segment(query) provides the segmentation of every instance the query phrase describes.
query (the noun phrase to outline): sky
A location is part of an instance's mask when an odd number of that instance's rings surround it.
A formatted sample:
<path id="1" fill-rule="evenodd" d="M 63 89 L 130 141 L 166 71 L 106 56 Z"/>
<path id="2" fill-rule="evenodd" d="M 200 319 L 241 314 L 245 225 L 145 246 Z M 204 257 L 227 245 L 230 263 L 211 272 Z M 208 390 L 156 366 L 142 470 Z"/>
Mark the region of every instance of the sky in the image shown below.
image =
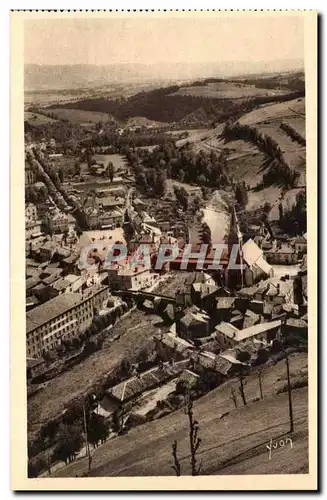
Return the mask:
<path id="1" fill-rule="evenodd" d="M 200 63 L 213 62 L 217 63 L 245 61 L 250 62 L 292 60 L 303 59 L 304 41 L 303 17 L 271 15 L 269 16 L 225 18 L 221 17 L 185 18 L 135 18 L 97 19 L 93 18 L 57 19 L 41 19 L 25 21 L 25 39 L 24 49 L 25 63 L 58 65 L 69 64 L 92 64 L 103 65 L 117 63 L 139 63 L 144 64 L 163 63 Z"/>

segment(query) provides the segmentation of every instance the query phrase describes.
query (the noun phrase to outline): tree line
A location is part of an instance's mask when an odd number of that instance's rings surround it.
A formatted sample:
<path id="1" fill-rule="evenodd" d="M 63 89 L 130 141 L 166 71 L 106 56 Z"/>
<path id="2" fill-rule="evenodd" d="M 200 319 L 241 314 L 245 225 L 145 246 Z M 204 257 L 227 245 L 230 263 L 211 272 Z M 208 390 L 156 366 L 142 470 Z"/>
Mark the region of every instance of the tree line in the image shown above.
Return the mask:
<path id="1" fill-rule="evenodd" d="M 203 150 L 196 154 L 191 149 L 188 145 L 181 148 L 177 147 L 174 141 L 166 141 L 165 143 L 155 148 L 151 151 L 147 150 L 126 150 L 126 157 L 129 164 L 134 170 L 136 182 L 143 192 L 156 194 L 160 196 L 164 193 L 163 185 L 167 179 L 173 179 L 182 182 L 215 188 L 223 188 L 229 185 L 230 181 L 227 172 L 227 156 L 224 151 L 219 154 L 214 151 L 207 152 Z"/>
<path id="2" fill-rule="evenodd" d="M 255 127 L 247 125 L 242 125 L 238 122 L 234 123 L 231 121 L 227 121 L 221 135 L 226 142 L 234 140 L 241 140 L 249 142 L 256 146 L 265 156 L 261 169 L 263 173 L 263 185 L 266 186 L 276 184 L 288 189 L 295 187 L 300 174 L 289 166 L 284 158 L 282 150 L 276 141 L 269 136 L 258 131 Z"/>

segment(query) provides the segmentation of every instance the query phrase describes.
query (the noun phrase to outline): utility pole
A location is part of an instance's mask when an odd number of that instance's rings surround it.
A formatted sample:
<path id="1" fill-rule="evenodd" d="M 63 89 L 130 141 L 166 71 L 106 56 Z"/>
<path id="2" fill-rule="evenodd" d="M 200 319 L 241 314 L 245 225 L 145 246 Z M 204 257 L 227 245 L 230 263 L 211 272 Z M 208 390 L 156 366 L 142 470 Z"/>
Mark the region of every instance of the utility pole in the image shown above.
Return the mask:
<path id="1" fill-rule="evenodd" d="M 88 470 L 90 473 L 91 467 L 92 457 L 91 457 L 89 444 L 88 441 L 87 424 L 86 419 L 85 404 L 85 400 L 83 403 L 83 416 L 84 424 L 85 442 L 88 459 Z"/>
<path id="2" fill-rule="evenodd" d="M 290 432 L 292 432 L 294 431 L 293 412 L 292 400 L 291 387 L 290 375 L 289 366 L 289 361 L 288 356 L 285 352 L 285 357 L 287 372 L 288 393 L 289 408 Z"/>

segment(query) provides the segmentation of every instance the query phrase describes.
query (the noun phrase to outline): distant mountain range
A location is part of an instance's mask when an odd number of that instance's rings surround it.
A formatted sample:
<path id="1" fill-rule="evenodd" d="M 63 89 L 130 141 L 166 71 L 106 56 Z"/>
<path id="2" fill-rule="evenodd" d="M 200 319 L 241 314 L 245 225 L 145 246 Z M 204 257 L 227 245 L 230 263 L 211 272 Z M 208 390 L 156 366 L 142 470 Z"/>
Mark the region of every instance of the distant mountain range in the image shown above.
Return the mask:
<path id="1" fill-rule="evenodd" d="M 46 65 L 26 64 L 24 70 L 25 90 L 75 89 L 89 87 L 95 87 L 104 85 L 151 81 L 170 81 L 191 80 L 195 78 L 218 77 L 277 72 L 281 72 L 289 70 L 303 70 L 303 61 L 297 60 L 283 60 L 283 61 L 255 63 L 251 62 L 195 63 L 173 63 L 139 64 L 125 63 L 100 66 L 88 64 L 66 65 Z"/>

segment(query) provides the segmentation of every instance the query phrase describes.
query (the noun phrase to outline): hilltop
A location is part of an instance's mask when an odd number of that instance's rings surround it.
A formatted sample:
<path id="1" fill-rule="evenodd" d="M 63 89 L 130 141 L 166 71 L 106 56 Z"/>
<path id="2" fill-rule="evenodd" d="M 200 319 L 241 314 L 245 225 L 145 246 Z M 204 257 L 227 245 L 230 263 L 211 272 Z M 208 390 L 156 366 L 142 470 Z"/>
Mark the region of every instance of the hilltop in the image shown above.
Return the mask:
<path id="1" fill-rule="evenodd" d="M 200 116 L 202 121 L 207 123 L 217 120 L 221 122 L 228 119 L 232 116 L 239 116 L 263 104 L 280 101 L 286 101 L 292 98 L 304 96 L 304 79 L 302 72 L 246 79 L 218 78 L 208 78 L 188 83 L 178 83 L 149 90 L 144 90 L 128 97 L 114 98 L 99 95 L 95 98 L 84 98 L 70 102 L 50 105 L 47 109 L 78 109 L 83 111 L 109 113 L 116 119 L 124 121 L 134 117 L 143 117 L 153 121 L 173 123 L 183 121 L 198 123 Z"/>

